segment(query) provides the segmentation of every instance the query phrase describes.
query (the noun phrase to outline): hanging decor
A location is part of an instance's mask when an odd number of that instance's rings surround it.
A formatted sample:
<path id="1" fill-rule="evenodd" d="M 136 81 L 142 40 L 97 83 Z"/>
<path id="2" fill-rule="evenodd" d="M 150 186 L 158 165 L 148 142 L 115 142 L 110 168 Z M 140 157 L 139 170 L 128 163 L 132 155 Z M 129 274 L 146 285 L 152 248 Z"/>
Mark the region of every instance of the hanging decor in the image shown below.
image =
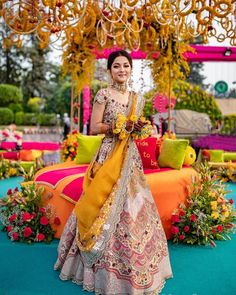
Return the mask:
<path id="1" fill-rule="evenodd" d="M 209 38 L 215 38 L 219 42 L 224 42 L 227 38 L 232 46 L 236 46 L 236 24 L 235 20 L 236 0 L 169 0 L 86 0 L 0 0 L 0 17 L 10 29 L 7 37 L 3 37 L 2 44 L 5 48 L 15 45 L 19 47 L 22 43 L 22 36 L 33 33 L 36 35 L 42 48 L 49 46 L 60 46 L 63 52 L 62 59 L 62 67 L 65 75 L 71 74 L 74 86 L 74 99 L 86 85 L 90 85 L 94 74 L 95 52 L 99 52 L 101 49 L 122 48 L 137 52 L 141 50 L 148 53 L 146 58 L 152 61 L 152 71 L 154 83 L 158 92 L 166 95 L 170 98 L 173 94 L 172 89 L 176 80 L 183 79 L 189 70 L 184 52 L 193 50 L 188 45 L 195 37 L 200 37 L 203 43 L 207 43 Z M 159 56 L 155 53 L 159 51 Z"/>

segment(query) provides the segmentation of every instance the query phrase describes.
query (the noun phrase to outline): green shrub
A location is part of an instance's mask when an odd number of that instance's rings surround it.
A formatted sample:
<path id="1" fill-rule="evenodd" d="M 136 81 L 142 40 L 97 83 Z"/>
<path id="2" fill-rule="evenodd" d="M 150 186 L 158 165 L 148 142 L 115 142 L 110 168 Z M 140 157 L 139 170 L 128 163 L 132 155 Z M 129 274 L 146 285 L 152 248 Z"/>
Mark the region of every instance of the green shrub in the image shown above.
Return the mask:
<path id="1" fill-rule="evenodd" d="M 187 109 L 199 112 L 208 114 L 213 124 L 215 123 L 215 120 L 221 118 L 222 116 L 221 112 L 217 104 L 213 95 L 203 90 L 202 90 L 200 86 L 192 85 L 186 82 L 180 81 L 174 86 L 174 90 L 176 97 L 177 101 L 176 104 L 175 109 Z"/>
<path id="2" fill-rule="evenodd" d="M 13 123 L 14 119 L 14 115 L 12 111 L 8 108 L 0 108 L 0 125 L 8 125 L 12 123 Z"/>
<path id="3" fill-rule="evenodd" d="M 17 126 L 25 124 L 24 123 L 24 112 L 17 112 L 15 115 L 15 123 Z"/>
<path id="4" fill-rule="evenodd" d="M 27 125 L 37 125 L 38 121 L 38 119 L 35 113 L 25 113 L 24 116 L 24 123 L 22 124 Z"/>
<path id="5" fill-rule="evenodd" d="M 23 109 L 22 104 L 16 103 L 12 103 L 8 106 L 13 112 L 14 113 L 15 113 L 23 111 Z"/>
<path id="6" fill-rule="evenodd" d="M 1 106 L 4 107 L 9 106 L 9 104 L 14 103 L 20 103 L 23 101 L 23 97 L 21 89 L 13 85 L 5 84 L 0 84 L 0 108 Z"/>
<path id="7" fill-rule="evenodd" d="M 221 133 L 225 134 L 229 134 L 234 133 L 236 132 L 236 115 L 225 115 L 227 116 L 223 116 L 223 126 L 221 132 Z"/>
<path id="8" fill-rule="evenodd" d="M 38 123 L 43 126 L 51 126 L 56 125 L 56 114 L 52 114 L 46 113 L 44 114 L 40 114 L 38 117 Z"/>

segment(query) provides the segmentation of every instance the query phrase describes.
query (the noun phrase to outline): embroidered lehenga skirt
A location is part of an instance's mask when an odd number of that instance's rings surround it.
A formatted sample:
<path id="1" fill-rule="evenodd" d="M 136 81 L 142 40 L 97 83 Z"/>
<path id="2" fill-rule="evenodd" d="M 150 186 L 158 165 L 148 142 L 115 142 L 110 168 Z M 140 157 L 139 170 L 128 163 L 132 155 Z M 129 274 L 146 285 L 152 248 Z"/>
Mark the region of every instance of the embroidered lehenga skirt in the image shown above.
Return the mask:
<path id="1" fill-rule="evenodd" d="M 60 278 L 63 280 L 71 280 L 75 283 L 82 286 L 83 289 L 98 294 L 115 295 L 122 294 L 133 295 L 158 294 L 163 287 L 166 279 L 172 277 L 166 238 L 158 213 L 157 209 L 150 191 L 149 187 L 147 186 L 139 154 L 134 141 L 130 139 L 129 146 L 125 156 L 124 161 L 119 179 L 113 189 L 115 196 L 108 216 L 103 227 L 101 235 L 90 252 L 81 251 L 77 245 L 76 236 L 78 234 L 77 219 L 73 211 L 66 225 L 58 247 L 58 258 L 55 265 L 55 269 L 60 270 Z M 105 137 L 96 159 L 101 165 L 109 155 L 113 148 L 117 139 L 110 137 Z M 119 110 L 121 112 L 122 105 Z"/>

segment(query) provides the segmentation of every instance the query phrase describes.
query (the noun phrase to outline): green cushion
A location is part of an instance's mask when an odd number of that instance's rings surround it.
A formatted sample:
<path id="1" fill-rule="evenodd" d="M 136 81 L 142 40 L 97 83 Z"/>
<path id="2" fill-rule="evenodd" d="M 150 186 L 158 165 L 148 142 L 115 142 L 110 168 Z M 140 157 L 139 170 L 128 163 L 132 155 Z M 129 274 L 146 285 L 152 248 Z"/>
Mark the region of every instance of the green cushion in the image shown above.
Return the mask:
<path id="1" fill-rule="evenodd" d="M 225 162 L 232 161 L 236 161 L 236 152 L 225 152 L 224 154 L 223 152 L 223 157 Z"/>
<path id="2" fill-rule="evenodd" d="M 210 154 L 210 162 L 223 162 L 224 160 L 223 155 L 224 151 L 222 150 L 209 150 Z"/>
<path id="3" fill-rule="evenodd" d="M 29 172 L 31 167 L 33 166 L 35 162 L 33 161 L 21 161 L 20 164 L 26 172 Z"/>
<path id="4" fill-rule="evenodd" d="M 93 158 L 98 149 L 99 148 L 103 137 L 101 136 L 96 136 L 82 135 L 82 134 L 78 136 L 78 150 L 77 155 L 75 159 L 75 162 L 78 164 L 89 164 Z"/>
<path id="5" fill-rule="evenodd" d="M 175 169 L 181 169 L 184 161 L 186 149 L 189 143 L 189 141 L 184 139 L 165 139 L 163 142 L 162 146 L 158 160 L 158 163 L 160 167 L 169 167 Z"/>

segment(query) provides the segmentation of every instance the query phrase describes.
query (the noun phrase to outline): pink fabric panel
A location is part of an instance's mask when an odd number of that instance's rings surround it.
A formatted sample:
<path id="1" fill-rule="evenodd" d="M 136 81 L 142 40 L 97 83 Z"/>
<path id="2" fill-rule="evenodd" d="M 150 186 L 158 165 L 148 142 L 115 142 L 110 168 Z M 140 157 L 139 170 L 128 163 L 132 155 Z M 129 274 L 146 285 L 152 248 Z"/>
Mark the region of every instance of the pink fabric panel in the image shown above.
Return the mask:
<path id="1" fill-rule="evenodd" d="M 75 202 L 77 202 L 79 199 L 82 193 L 82 189 L 83 181 L 84 177 L 79 177 L 66 185 L 63 190 L 62 193 L 63 194 L 70 199 Z"/>
<path id="2" fill-rule="evenodd" d="M 1 148 L 4 149 L 8 150 L 9 149 L 15 149 L 16 147 L 16 143 L 14 142 L 2 142 L 1 144 Z"/>
<path id="3" fill-rule="evenodd" d="M 85 170 L 86 172 L 88 166 L 87 165 L 85 166 L 75 167 L 64 169 L 63 168 L 61 169 L 56 170 L 48 171 L 39 175 L 35 180 L 37 182 L 42 182 L 47 183 L 54 186 L 61 180 L 69 176 L 81 173 L 85 173 Z"/>
<path id="4" fill-rule="evenodd" d="M 51 142 L 23 142 L 22 145 L 22 149 L 25 149 L 29 150 L 33 149 L 40 150 L 59 150 L 60 148 L 60 144 Z"/>

